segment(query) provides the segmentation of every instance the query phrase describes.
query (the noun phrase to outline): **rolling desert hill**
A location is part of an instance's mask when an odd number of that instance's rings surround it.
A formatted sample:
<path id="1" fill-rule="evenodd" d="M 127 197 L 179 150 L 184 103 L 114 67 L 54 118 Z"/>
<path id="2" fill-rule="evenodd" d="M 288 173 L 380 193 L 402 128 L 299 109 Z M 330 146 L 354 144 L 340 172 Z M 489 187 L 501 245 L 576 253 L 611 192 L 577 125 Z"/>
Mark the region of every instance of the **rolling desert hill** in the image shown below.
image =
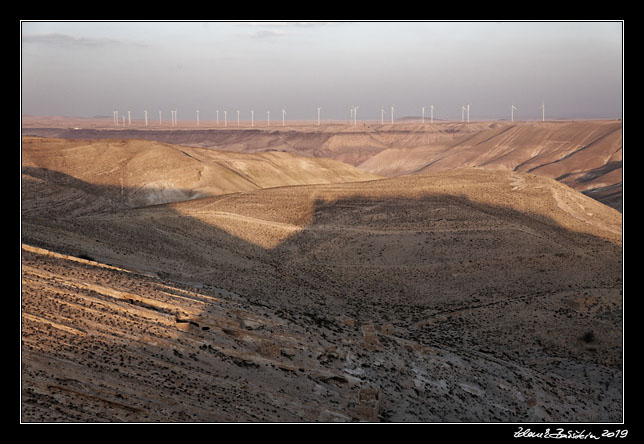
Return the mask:
<path id="1" fill-rule="evenodd" d="M 157 204 L 253 190 L 276 186 L 370 180 L 379 177 L 331 159 L 303 157 L 283 152 L 266 152 L 254 154 L 241 154 L 147 141 L 123 139 L 113 140 L 75 140 L 22 137 L 23 194 L 34 198 L 23 199 L 23 215 L 38 210 L 38 203 L 41 199 L 48 213 L 57 212 L 77 214 L 102 208 L 109 210 Z M 32 195 L 32 187 L 38 194 Z M 42 183 L 48 184 L 43 191 Z"/>
<path id="2" fill-rule="evenodd" d="M 355 126 L 339 124 L 296 124 L 270 127 L 258 126 L 223 127 L 205 123 L 198 129 L 194 123 L 185 122 L 182 127 L 144 126 L 139 122 L 129 126 L 116 128 L 108 122 L 99 120 L 48 119 L 23 116 L 23 134 L 44 137 L 99 139 L 137 139 L 247 153 L 256 153 L 268 150 L 289 152 L 304 156 L 339 160 L 379 176 L 396 176 L 425 171 L 438 171 L 462 167 L 473 167 L 534 173 L 558 180 L 620 211 L 622 207 L 622 122 L 594 120 L 578 121 L 524 121 L 520 122 L 488 121 L 466 123 L 438 121 L 434 123 L 402 122 L 387 124 L 364 122 Z"/>
<path id="3" fill-rule="evenodd" d="M 614 422 L 622 419 L 622 214 L 550 178 L 516 171 L 462 168 L 381 179 L 345 164 L 284 153 L 240 154 L 141 141 L 27 140 L 23 142 L 22 235 L 22 421 L 83 422 L 281 422 L 385 421 L 402 422 Z M 282 184 L 273 181 L 277 170 L 284 171 Z"/>
<path id="4" fill-rule="evenodd" d="M 445 140 L 408 147 L 397 147 L 382 151 L 359 165 L 361 169 L 383 176 L 391 176 L 429 171 L 439 171 L 462 167 L 473 167 L 534 173 L 555 179 L 591 196 L 600 194 L 602 190 L 610 187 L 616 192 L 621 189 L 622 177 L 622 125 L 620 121 L 583 121 L 579 122 L 547 122 L 495 123 L 455 140 Z M 618 198 L 598 199 L 621 211 L 621 191 Z"/>

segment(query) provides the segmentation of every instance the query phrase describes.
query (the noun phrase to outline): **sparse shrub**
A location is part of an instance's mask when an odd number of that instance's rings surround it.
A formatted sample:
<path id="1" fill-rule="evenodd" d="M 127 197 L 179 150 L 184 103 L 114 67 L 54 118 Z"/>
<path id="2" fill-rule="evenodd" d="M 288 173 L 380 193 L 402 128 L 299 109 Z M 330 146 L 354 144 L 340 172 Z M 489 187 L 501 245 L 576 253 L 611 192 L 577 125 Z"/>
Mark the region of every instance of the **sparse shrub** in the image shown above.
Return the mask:
<path id="1" fill-rule="evenodd" d="M 77 257 L 83 259 L 96 262 L 96 260 L 92 257 L 85 253 L 82 253 L 77 256 Z"/>
<path id="2" fill-rule="evenodd" d="M 582 336 L 582 340 L 586 343 L 590 343 L 595 342 L 595 335 L 593 331 L 588 331 Z"/>

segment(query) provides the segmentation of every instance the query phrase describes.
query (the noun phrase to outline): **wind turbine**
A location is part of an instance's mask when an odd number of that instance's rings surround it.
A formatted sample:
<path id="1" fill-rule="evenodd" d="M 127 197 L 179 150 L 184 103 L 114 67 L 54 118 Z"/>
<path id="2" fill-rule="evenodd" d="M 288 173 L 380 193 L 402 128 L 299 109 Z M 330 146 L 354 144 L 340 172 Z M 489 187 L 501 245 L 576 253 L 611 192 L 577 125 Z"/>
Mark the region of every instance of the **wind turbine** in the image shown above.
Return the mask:
<path id="1" fill-rule="evenodd" d="M 159 125 L 163 124 L 162 123 L 162 112 L 163 111 L 159 110 Z"/>
<path id="2" fill-rule="evenodd" d="M 433 125 L 433 116 L 434 106 L 432 105 L 430 106 L 431 116 L 431 122 Z"/>
<path id="3" fill-rule="evenodd" d="M 240 112 L 241 111 L 237 110 L 237 126 L 240 126 Z"/>
<path id="4" fill-rule="evenodd" d="M 514 117 L 513 115 L 515 110 L 519 111 L 518 110 L 514 105 L 511 105 L 511 121 L 514 122 Z"/>
<path id="5" fill-rule="evenodd" d="M 255 111 L 251 110 L 251 125 L 253 128 L 254 124 L 254 112 Z"/>
<path id="6" fill-rule="evenodd" d="M 543 101 L 542 102 L 541 106 L 542 112 L 542 121 L 545 121 L 545 105 Z"/>
<path id="7" fill-rule="evenodd" d="M 145 126 L 148 126 L 148 117 L 147 110 L 144 110 L 145 120 Z"/>
<path id="8" fill-rule="evenodd" d="M 392 104 L 391 109 L 391 124 L 395 123 L 394 122 L 394 107 Z"/>
<path id="9" fill-rule="evenodd" d="M 128 125 L 131 125 L 131 112 L 129 111 L 127 112 L 128 116 Z"/>
<path id="10" fill-rule="evenodd" d="M 355 106 L 353 114 L 354 118 L 354 126 L 357 125 L 357 110 L 359 107 L 360 106 Z"/>
<path id="11" fill-rule="evenodd" d="M 467 113 L 467 121 L 469 124 L 470 120 L 470 104 L 468 104 L 466 105 Z"/>
<path id="12" fill-rule="evenodd" d="M 227 127 L 227 112 L 228 111 L 224 110 L 224 126 Z"/>
<path id="13" fill-rule="evenodd" d="M 317 110 L 317 114 L 318 118 L 317 123 L 318 127 L 320 124 L 320 109 L 322 108 L 318 107 Z"/>
<path id="14" fill-rule="evenodd" d="M 114 126 L 118 126 L 118 111 L 113 111 L 113 123 L 116 125 Z"/>
<path id="15" fill-rule="evenodd" d="M 199 117 L 199 110 L 196 110 L 197 118 L 197 124 L 198 128 L 200 126 Z"/>
<path id="16" fill-rule="evenodd" d="M 284 108 L 282 110 L 282 126 L 286 125 L 285 124 L 285 112 L 286 112 Z"/>
<path id="17" fill-rule="evenodd" d="M 267 111 L 267 126 L 270 126 L 270 111 Z"/>
<path id="18" fill-rule="evenodd" d="M 384 108 L 381 108 L 381 124 L 384 124 Z"/>
<path id="19" fill-rule="evenodd" d="M 216 123 L 218 127 L 219 125 L 219 110 L 216 110 Z"/>

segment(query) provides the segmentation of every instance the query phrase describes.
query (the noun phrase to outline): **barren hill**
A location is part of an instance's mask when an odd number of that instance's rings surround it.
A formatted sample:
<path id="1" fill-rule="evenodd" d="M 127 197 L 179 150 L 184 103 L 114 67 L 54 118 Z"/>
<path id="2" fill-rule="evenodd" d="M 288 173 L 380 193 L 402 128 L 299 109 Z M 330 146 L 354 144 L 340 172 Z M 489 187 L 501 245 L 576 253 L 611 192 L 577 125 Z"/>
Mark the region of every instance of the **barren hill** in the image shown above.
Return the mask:
<path id="1" fill-rule="evenodd" d="M 376 124 L 372 122 L 362 122 L 356 126 L 337 124 L 314 125 L 308 124 L 266 127 L 261 126 L 217 127 L 204 125 L 201 129 L 190 123 L 174 128 L 158 126 L 145 127 L 141 123 L 117 128 L 104 121 L 25 118 L 23 122 L 23 134 L 74 139 L 79 138 L 138 139 L 248 153 L 256 153 L 268 150 L 290 152 L 304 156 L 339 160 L 380 176 L 395 176 L 424 171 L 437 171 L 467 166 L 535 173 L 556 179 L 620 211 L 622 204 L 622 121 L 580 121 L 518 122 L 496 121 L 463 123 L 455 122 Z"/>
<path id="2" fill-rule="evenodd" d="M 23 137 L 22 152 L 23 184 L 23 214 L 41 211 L 40 202 L 48 213 L 55 212 L 79 214 L 119 208 L 127 208 L 171 202 L 277 186 L 366 180 L 375 179 L 376 176 L 331 159 L 303 157 L 283 152 L 268 152 L 253 154 L 242 154 L 168 144 L 150 141 L 118 139 L 83 140 L 50 139 Z"/>
<path id="3" fill-rule="evenodd" d="M 551 179 L 519 172 L 460 169 L 378 180 L 277 187 L 141 207 L 88 210 L 77 216 L 59 211 L 47 216 L 45 200 L 39 202 L 40 211 L 23 213 L 22 416 L 24 421 L 245 421 L 610 422 L 622 419 L 622 307 L 621 214 Z M 38 175 L 22 205 L 31 208 L 31 200 L 48 199 L 59 205 L 54 192 L 41 198 L 38 192 L 66 178 Z M 95 183 L 89 188 L 95 197 L 121 192 L 112 185 Z"/>
<path id="4" fill-rule="evenodd" d="M 464 167 L 479 167 L 489 169 L 528 172 L 556 179 L 621 211 L 622 157 L 622 125 L 620 121 L 583 121 L 579 122 L 548 122 L 494 123 L 472 132 L 470 124 L 462 124 L 462 128 L 469 128 L 470 133 L 455 139 L 437 137 L 431 142 L 397 146 L 382 151 L 359 165 L 361 169 L 383 176 L 390 176 L 429 171 L 438 171 Z M 610 196 L 605 196 L 605 189 L 612 189 Z"/>

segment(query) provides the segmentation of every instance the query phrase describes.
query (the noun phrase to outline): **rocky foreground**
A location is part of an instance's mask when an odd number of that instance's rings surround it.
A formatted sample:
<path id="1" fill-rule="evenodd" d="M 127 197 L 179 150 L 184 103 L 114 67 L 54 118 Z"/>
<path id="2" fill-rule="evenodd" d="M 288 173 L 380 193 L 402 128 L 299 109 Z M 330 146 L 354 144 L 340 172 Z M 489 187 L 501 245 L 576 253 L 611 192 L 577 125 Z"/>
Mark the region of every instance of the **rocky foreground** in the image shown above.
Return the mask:
<path id="1" fill-rule="evenodd" d="M 362 182 L 281 187 L 126 209 L 110 194 L 100 208 L 86 194 L 115 190 L 56 175 L 29 176 L 22 223 L 22 420 L 26 422 L 282 422 L 619 422 L 622 418 L 622 267 L 621 214 L 553 180 L 526 174 L 471 169 Z M 69 191 L 64 204 L 84 211 L 49 216 L 38 191 L 55 185 Z"/>

